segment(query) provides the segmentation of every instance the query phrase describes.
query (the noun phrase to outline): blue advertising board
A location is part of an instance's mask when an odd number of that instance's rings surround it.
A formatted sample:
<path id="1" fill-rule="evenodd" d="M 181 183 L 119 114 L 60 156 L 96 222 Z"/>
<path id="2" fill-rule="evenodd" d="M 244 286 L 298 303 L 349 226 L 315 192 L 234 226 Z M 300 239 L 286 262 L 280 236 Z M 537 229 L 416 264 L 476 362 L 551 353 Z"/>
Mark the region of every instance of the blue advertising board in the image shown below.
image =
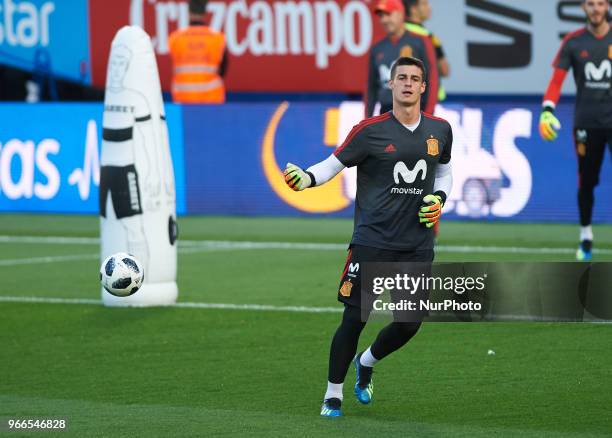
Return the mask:
<path id="1" fill-rule="evenodd" d="M 4 0 L 0 6 L 0 63 L 14 66 L 29 71 L 52 72 L 55 76 L 91 84 L 88 17 L 88 2 L 83 0 Z"/>
<path id="2" fill-rule="evenodd" d="M 283 185 L 282 170 L 288 161 L 307 167 L 327 157 L 360 119 L 363 113 L 363 105 L 357 102 L 333 103 L 230 104 L 220 107 L 204 107 L 190 106 L 183 109 L 185 143 L 187 194 L 187 211 L 192 214 L 289 215 L 327 215 L 351 217 L 355 196 L 355 171 L 347 169 L 326 185 L 295 194 Z M 445 218 L 452 219 L 576 222 L 578 217 L 576 201 L 577 181 L 577 164 L 572 132 L 573 104 L 561 103 L 557 112 L 563 126 L 556 142 L 544 142 L 538 134 L 539 102 L 534 98 L 532 102 L 512 102 L 472 101 L 468 104 L 448 104 L 438 107 L 437 115 L 447 119 L 453 127 L 453 190 L 445 208 Z M 608 154 L 596 192 L 596 200 L 612 200 L 612 173 Z M 612 202 L 597 202 L 593 222 L 612 222 Z"/>
<path id="3" fill-rule="evenodd" d="M 307 167 L 329 156 L 363 115 L 363 105 L 359 102 L 323 103 L 269 103 L 198 106 L 166 105 L 177 192 L 177 210 L 179 214 L 325 216 L 352 217 L 355 195 L 355 169 L 347 169 L 323 186 L 297 193 L 285 187 L 282 171 L 288 161 Z M 557 112 L 563 126 L 556 142 L 543 142 L 538 133 L 539 103 L 472 101 L 468 104 L 446 104 L 438 108 L 437 115 L 446 118 L 453 127 L 454 137 L 452 159 L 454 184 L 445 209 L 446 219 L 563 222 L 577 222 L 577 165 L 572 134 L 572 104 L 559 104 Z M 102 104 L 3 104 L 0 109 L 3 124 L 0 133 L 0 211 L 98 213 L 98 162 L 101 134 Z M 612 199 L 612 166 L 607 152 L 596 194 L 594 223 L 612 223 L 612 203 L 603 201 Z"/>
<path id="4" fill-rule="evenodd" d="M 285 186 L 282 172 L 288 160 L 298 163 L 312 163 L 323 160 L 333 151 L 336 144 L 324 146 L 325 112 L 331 105 L 303 104 L 253 104 L 200 107 L 191 106 L 183 108 L 185 148 L 185 156 L 189 158 L 187 164 L 187 204 L 189 213 L 255 215 L 305 215 L 311 213 L 321 213 L 350 215 L 352 201 L 343 195 L 343 186 L 337 182 L 297 194 Z"/>
<path id="5" fill-rule="evenodd" d="M 0 118 L 2 125 L 0 132 L 0 211 L 79 213 L 98 213 L 99 157 L 101 143 L 103 104 L 2 104 L 0 108 Z M 166 109 L 177 191 L 177 213 L 185 214 L 185 191 L 182 140 L 181 111 L 179 107 L 169 105 Z"/>

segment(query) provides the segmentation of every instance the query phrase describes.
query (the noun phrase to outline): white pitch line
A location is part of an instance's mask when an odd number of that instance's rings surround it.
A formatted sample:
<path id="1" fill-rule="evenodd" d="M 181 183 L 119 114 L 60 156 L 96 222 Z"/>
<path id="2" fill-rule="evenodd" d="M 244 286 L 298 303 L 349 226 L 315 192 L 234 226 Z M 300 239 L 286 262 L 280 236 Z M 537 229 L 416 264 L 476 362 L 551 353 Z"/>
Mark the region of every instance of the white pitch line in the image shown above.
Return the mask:
<path id="1" fill-rule="evenodd" d="M 268 241 L 228 241 L 206 240 L 179 240 L 179 247 L 186 253 L 192 253 L 201 250 L 249 250 L 260 249 L 283 250 L 295 249 L 304 250 L 347 250 L 347 244 L 329 243 L 286 242 Z M 520 254 L 557 254 L 561 255 L 574 254 L 576 250 L 572 248 L 532 247 L 498 246 L 447 245 L 446 245 L 437 245 L 436 251 L 442 253 L 486 253 L 501 254 L 505 253 Z M 52 236 L 18 236 L 0 235 L 0 243 L 21 243 L 56 244 L 95 245 L 99 244 L 99 238 L 93 238 Z M 612 255 L 612 249 L 604 248 L 594 248 L 593 253 L 599 255 Z"/>
<path id="2" fill-rule="evenodd" d="M 328 313 L 343 313 L 343 307 L 322 307 L 300 306 L 282 306 L 251 304 L 214 303 L 196 302 L 180 302 L 166 307 L 208 309 L 241 310 L 246 310 L 272 312 L 309 313 L 315 314 Z M 32 297 L 0 296 L 0 302 L 21 303 L 63 304 L 76 305 L 90 305 L 101 306 L 103 302 L 99 299 L 71 298 L 49 297 Z M 514 321 L 547 322 L 582 323 L 607 324 L 612 324 L 612 321 L 601 320 L 585 321 L 578 321 L 557 319 L 546 317 L 535 317 L 531 315 L 497 315 L 495 320 L 487 320 L 490 322 L 501 321 L 499 322 Z"/>
<path id="3" fill-rule="evenodd" d="M 196 302 L 180 302 L 168 307 L 187 308 L 214 309 L 241 310 L 268 311 L 303 313 L 342 313 L 343 307 L 320 307 L 298 306 L 278 306 L 270 305 L 248 304 L 214 303 Z M 67 298 L 51 297 L 30 297 L 0 296 L 0 302 L 27 303 L 66 304 L 97 305 L 103 305 L 100 299 Z"/>
<path id="4" fill-rule="evenodd" d="M 541 247 L 537 248 L 525 247 L 484 246 L 454 245 L 439 245 L 435 247 L 436 252 L 477 253 L 503 253 L 526 254 L 576 254 L 576 248 L 553 248 Z M 612 255 L 612 249 L 593 248 L 593 253 L 603 255 Z"/>
<path id="5" fill-rule="evenodd" d="M 0 259 L 0 267 L 36 264 L 45 264 L 72 261 L 95 260 L 100 258 L 100 253 L 90 253 L 88 254 L 79 254 L 65 255 L 49 256 L 31 257 L 11 259 Z M 184 254 L 217 250 L 219 249 L 208 248 L 202 247 L 204 248 L 179 248 L 179 253 Z"/>
<path id="6" fill-rule="evenodd" d="M 67 244 L 80 245 L 95 245 L 99 244 L 99 238 L 80 237 L 62 236 L 22 236 L 0 235 L 0 243 L 15 243 L 38 244 L 59 244 L 63 245 Z"/>
<path id="7" fill-rule="evenodd" d="M 243 310 L 270 311 L 278 311 L 302 313 L 341 313 L 344 309 L 341 307 L 319 307 L 297 306 L 279 306 L 269 305 L 247 304 L 212 303 L 184 302 L 180 302 L 174 305 L 175 307 L 188 308 L 220 309 Z"/>
<path id="8" fill-rule="evenodd" d="M 75 254 L 71 255 L 47 256 L 24 258 L 12 259 L 0 259 L 0 266 L 11 266 L 33 264 L 39 264 L 59 262 L 87 260 L 95 259 L 101 256 L 98 254 Z"/>
<path id="9" fill-rule="evenodd" d="M 224 241 L 204 240 L 200 241 L 194 240 L 180 241 L 179 245 L 184 248 L 228 249 L 244 250 L 261 249 L 291 249 L 314 250 L 346 250 L 349 244 L 325 243 L 288 242 L 260 241 Z"/>
<path id="10" fill-rule="evenodd" d="M 28 297 L 26 296 L 22 297 L 10 296 L 0 296 L 0 302 L 28 303 L 37 303 L 60 304 L 75 304 L 98 305 L 102 305 L 101 300 L 77 298 L 67 298 L 45 297 Z"/>
<path id="11" fill-rule="evenodd" d="M 212 249 L 298 249 L 321 250 L 340 250 L 348 248 L 348 244 L 324 243 L 279 242 L 275 241 L 229 241 L 207 240 L 179 240 L 178 242 L 180 247 L 192 247 Z M 73 244 L 76 245 L 99 245 L 99 238 L 74 237 L 62 236 L 22 236 L 0 235 L 0 243 L 46 244 L 65 245 Z"/>

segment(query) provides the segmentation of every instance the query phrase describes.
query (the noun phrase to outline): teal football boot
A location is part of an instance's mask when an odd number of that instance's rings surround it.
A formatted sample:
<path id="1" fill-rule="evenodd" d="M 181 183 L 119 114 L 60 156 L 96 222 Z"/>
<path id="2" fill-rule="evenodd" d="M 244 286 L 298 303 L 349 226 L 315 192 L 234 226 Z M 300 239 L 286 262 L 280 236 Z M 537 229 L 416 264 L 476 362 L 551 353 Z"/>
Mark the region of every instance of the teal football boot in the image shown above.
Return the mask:
<path id="1" fill-rule="evenodd" d="M 325 399 L 321 407 L 321 411 L 320 415 L 324 417 L 338 417 L 342 416 L 341 407 L 341 399 L 336 398 Z"/>
<path id="2" fill-rule="evenodd" d="M 580 244 L 578 249 L 576 253 L 576 259 L 579 261 L 583 261 L 588 262 L 592 260 L 592 240 L 583 240 Z"/>
<path id="3" fill-rule="evenodd" d="M 359 353 L 353 360 L 356 370 L 356 382 L 354 392 L 359 402 L 363 404 L 368 404 L 371 402 L 373 394 L 373 383 L 372 381 L 373 367 L 366 367 L 360 364 L 360 358 L 362 353 Z"/>

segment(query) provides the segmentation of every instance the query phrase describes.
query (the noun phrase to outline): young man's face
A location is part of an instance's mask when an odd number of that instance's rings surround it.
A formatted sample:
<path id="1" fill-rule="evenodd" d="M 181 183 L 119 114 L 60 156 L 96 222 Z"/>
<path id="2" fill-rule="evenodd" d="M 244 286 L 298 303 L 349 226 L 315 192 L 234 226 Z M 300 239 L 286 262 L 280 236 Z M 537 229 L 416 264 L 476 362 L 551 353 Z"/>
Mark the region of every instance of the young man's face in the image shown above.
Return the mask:
<path id="1" fill-rule="evenodd" d="M 415 8 L 417 14 L 419 18 L 422 22 L 427 21 L 431 16 L 431 7 L 429 3 L 429 0 L 419 0 Z"/>
<path id="2" fill-rule="evenodd" d="M 412 106 L 419 102 L 420 102 L 421 96 L 425 91 L 426 86 L 423 78 L 423 74 L 420 68 L 414 65 L 404 65 L 396 67 L 395 76 L 389 81 L 389 85 L 392 91 L 393 100 L 402 106 Z"/>
<path id="3" fill-rule="evenodd" d="M 610 7 L 609 0 L 584 0 L 582 6 L 587 16 L 587 19 L 590 24 L 594 26 L 598 26 L 602 24 L 607 19 Z"/>
<path id="4" fill-rule="evenodd" d="M 404 27 L 404 15 L 403 11 L 396 10 L 389 13 L 381 11 L 377 13 L 379 20 L 385 31 L 387 35 L 393 35 L 398 33 L 400 29 Z"/>

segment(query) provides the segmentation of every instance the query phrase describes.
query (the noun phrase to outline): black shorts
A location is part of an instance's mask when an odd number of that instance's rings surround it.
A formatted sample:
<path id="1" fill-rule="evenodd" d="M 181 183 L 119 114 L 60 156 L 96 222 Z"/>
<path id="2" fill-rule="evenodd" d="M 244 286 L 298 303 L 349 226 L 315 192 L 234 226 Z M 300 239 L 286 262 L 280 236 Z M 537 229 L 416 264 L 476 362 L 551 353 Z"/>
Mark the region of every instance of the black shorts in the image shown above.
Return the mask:
<path id="1" fill-rule="evenodd" d="M 434 253 L 433 249 L 425 250 L 407 251 L 389 250 L 366 246 L 358 245 L 350 245 L 347 258 L 342 274 L 338 292 L 338 300 L 350 306 L 361 308 L 363 303 L 361 295 L 361 268 L 360 263 L 367 262 L 420 262 L 429 263 L 433 261 L 434 257 Z"/>
<path id="2" fill-rule="evenodd" d="M 142 213 L 138 175 L 134 165 L 126 166 L 102 166 L 100 172 L 100 180 L 99 201 L 100 215 L 106 218 L 106 207 L 108 194 L 110 191 L 112 203 L 116 218 L 119 219 L 137 215 Z"/>
<path id="3" fill-rule="evenodd" d="M 599 177 L 602 164 L 604 159 L 606 144 L 612 155 L 612 129 L 585 129 L 575 128 L 574 133 L 575 149 L 578 160 L 579 182 L 579 187 L 589 188 L 596 187 L 599 182 Z"/>

